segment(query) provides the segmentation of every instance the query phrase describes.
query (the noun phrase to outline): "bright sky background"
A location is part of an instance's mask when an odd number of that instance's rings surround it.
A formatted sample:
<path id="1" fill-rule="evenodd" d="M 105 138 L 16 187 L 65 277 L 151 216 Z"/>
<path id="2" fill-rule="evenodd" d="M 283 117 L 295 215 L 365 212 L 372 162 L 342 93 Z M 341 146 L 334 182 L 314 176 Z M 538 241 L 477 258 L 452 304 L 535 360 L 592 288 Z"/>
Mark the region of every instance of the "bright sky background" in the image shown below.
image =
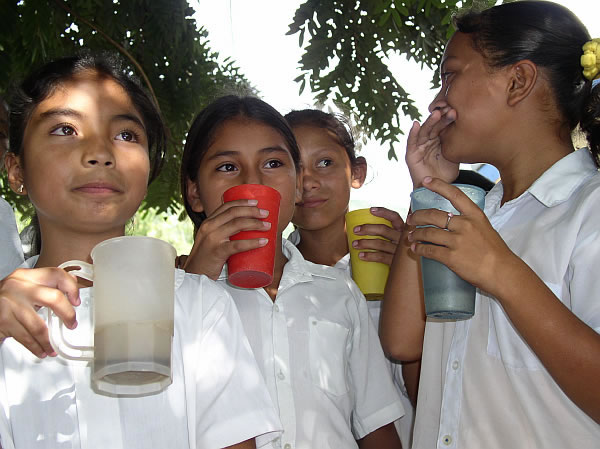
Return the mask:
<path id="1" fill-rule="evenodd" d="M 298 45 L 298 35 L 285 36 L 295 11 L 302 1 L 297 0 L 190 0 L 190 5 L 196 3 L 196 20 L 208 30 L 211 49 L 220 53 L 221 58 L 232 57 L 250 81 L 258 88 L 263 99 L 284 114 L 294 109 L 311 108 L 315 104 L 307 86 L 303 95 L 299 96 L 299 85 L 293 81 L 299 75 L 298 64 L 302 51 Z M 387 145 L 382 146 L 377 142 L 369 141 L 362 149 L 360 154 L 366 157 L 369 167 L 366 185 L 352 193 L 350 209 L 373 206 L 385 206 L 399 211 L 404 217 L 408 208 L 409 196 L 412 186 L 403 159 L 405 148 L 405 135 L 395 149 L 400 161 L 387 160 Z M 429 89 L 432 72 L 399 56 L 391 61 L 392 72 L 403 87 L 410 93 L 422 115 L 426 117 L 428 105 L 435 93 Z M 593 37 L 600 37 L 600 2 L 596 0 L 563 0 L 558 2 L 570 8 L 584 23 Z M 406 117 L 401 125 L 407 134 L 412 122 Z"/>

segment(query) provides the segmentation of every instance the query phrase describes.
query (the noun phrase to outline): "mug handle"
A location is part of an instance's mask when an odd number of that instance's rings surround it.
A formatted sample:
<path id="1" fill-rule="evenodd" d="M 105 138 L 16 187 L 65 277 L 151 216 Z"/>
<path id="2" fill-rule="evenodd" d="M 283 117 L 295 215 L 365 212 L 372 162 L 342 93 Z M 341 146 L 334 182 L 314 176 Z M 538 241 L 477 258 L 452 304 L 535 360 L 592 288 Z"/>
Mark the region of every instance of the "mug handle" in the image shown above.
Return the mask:
<path id="1" fill-rule="evenodd" d="M 73 360 L 92 361 L 94 357 L 94 348 L 87 346 L 79 346 L 71 344 L 64 336 L 65 330 L 64 324 L 55 314 L 52 309 L 48 308 L 48 325 L 50 341 L 51 345 L 60 356 L 66 359 Z M 70 271 L 69 273 L 87 280 L 93 281 L 93 267 L 91 264 L 77 260 L 71 260 L 61 264 L 58 268 L 74 267 L 78 267 L 81 269 Z"/>

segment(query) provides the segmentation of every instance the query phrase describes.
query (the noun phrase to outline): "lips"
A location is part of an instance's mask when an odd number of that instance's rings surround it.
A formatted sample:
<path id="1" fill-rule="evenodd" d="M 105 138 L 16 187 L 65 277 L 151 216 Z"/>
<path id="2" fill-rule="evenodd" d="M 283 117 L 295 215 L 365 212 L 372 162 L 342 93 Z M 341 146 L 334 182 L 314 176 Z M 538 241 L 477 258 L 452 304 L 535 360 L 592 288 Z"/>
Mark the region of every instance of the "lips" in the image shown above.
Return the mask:
<path id="1" fill-rule="evenodd" d="M 328 200 L 324 199 L 308 199 L 296 204 L 300 207 L 309 208 L 313 208 L 318 207 L 325 203 Z"/>
<path id="2" fill-rule="evenodd" d="M 113 184 L 108 182 L 100 181 L 92 181 L 75 188 L 74 190 L 85 193 L 94 194 L 107 194 L 120 193 L 123 191 Z"/>

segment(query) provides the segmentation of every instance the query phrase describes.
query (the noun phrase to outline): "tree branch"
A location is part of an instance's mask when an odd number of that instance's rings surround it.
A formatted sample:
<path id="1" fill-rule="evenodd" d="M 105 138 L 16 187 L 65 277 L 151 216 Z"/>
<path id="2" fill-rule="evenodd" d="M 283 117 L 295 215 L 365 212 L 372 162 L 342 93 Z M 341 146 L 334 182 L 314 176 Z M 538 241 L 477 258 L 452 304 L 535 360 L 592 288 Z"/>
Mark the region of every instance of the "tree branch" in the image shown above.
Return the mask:
<path id="1" fill-rule="evenodd" d="M 132 55 L 121 45 L 109 36 L 102 30 L 89 21 L 77 14 L 71 9 L 61 0 L 54 0 L 54 3 L 78 20 L 82 22 L 94 30 L 114 46 L 133 63 L 143 79 L 148 88 L 155 103 L 160 112 L 160 106 L 157 98 L 150 81 L 142 67 Z"/>

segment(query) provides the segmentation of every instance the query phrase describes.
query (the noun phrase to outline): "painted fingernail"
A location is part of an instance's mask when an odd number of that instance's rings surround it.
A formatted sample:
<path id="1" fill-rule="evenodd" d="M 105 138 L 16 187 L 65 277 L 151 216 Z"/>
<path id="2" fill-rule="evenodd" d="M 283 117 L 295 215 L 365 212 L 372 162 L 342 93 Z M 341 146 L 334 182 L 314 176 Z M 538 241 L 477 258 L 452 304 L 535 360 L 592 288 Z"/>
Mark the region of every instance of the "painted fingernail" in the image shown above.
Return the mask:
<path id="1" fill-rule="evenodd" d="M 268 242 L 269 240 L 266 238 L 260 238 L 258 241 L 259 245 L 261 246 L 265 246 Z"/>
<path id="2" fill-rule="evenodd" d="M 269 215 L 269 211 L 268 210 L 260 209 L 259 210 L 259 214 L 261 217 L 265 217 Z"/>
<path id="3" fill-rule="evenodd" d="M 263 227 L 267 229 L 270 229 L 271 227 L 271 223 L 267 221 L 263 221 L 262 224 L 263 222 Z"/>
<path id="4" fill-rule="evenodd" d="M 256 206 L 258 204 L 258 200 L 254 199 L 250 199 L 249 201 L 248 199 L 248 205 L 252 206 Z"/>

